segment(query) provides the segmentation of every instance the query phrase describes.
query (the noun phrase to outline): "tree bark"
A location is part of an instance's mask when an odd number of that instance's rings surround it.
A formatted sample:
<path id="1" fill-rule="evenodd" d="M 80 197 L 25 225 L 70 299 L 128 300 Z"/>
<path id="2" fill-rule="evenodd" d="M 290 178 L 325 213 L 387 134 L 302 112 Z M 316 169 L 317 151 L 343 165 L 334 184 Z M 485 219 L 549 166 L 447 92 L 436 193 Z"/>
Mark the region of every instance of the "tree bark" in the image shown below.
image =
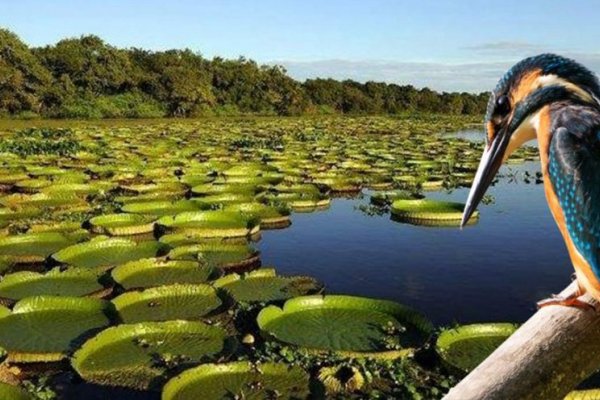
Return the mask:
<path id="1" fill-rule="evenodd" d="M 539 310 L 481 364 L 468 375 L 445 396 L 443 400 L 472 400 L 543 399 L 548 400 L 561 399 L 577 385 L 600 367 L 600 314 L 593 311 L 570 307 L 551 305 Z M 559 295 L 567 297 L 577 290 L 575 281 Z M 598 305 L 589 295 L 584 295 L 581 299 L 592 304 Z"/>

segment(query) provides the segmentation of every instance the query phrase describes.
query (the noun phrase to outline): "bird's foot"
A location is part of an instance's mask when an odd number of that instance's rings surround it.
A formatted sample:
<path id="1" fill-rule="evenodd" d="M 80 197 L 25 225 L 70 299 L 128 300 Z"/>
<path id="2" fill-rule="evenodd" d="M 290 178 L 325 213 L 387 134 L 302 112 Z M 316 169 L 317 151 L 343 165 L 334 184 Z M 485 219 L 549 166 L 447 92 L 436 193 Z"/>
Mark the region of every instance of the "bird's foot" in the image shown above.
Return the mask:
<path id="1" fill-rule="evenodd" d="M 590 310 L 598 312 L 598 305 L 589 303 L 580 299 L 580 293 L 576 293 L 567 297 L 561 297 L 557 295 L 554 295 L 550 298 L 539 301 L 537 304 L 538 309 L 548 306 L 553 305 L 558 305 L 570 307 L 579 308 L 585 310 Z"/>

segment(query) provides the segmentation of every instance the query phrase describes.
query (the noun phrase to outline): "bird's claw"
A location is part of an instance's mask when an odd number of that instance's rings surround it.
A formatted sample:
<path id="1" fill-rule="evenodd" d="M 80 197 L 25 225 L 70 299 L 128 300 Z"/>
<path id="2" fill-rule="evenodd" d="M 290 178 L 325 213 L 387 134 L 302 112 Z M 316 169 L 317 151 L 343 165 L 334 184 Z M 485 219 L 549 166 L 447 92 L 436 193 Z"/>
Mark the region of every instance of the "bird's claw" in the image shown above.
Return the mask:
<path id="1" fill-rule="evenodd" d="M 591 310 L 596 312 L 600 311 L 597 304 L 592 304 L 580 299 L 578 294 L 574 294 L 570 296 L 566 297 L 562 297 L 558 295 L 553 294 L 550 298 L 537 302 L 538 309 L 548 306 L 553 305 L 558 305 L 577 308 L 585 310 Z"/>

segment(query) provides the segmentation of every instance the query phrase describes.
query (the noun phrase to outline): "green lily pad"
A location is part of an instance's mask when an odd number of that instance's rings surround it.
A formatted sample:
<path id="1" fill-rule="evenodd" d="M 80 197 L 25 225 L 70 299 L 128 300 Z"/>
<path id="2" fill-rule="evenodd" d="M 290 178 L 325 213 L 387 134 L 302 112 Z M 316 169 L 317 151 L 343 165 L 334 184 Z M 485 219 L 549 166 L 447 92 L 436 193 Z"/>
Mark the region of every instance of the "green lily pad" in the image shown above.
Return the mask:
<path id="1" fill-rule="evenodd" d="M 563 400 L 596 400 L 600 399 L 600 389 L 589 389 L 585 390 L 579 390 L 571 391 Z"/>
<path id="2" fill-rule="evenodd" d="M 41 296 L 24 298 L 17 302 L 9 314 L 0 315 L 0 344 L 9 354 L 8 361 L 19 362 L 44 362 L 61 360 L 76 345 L 83 335 L 93 330 L 109 325 L 109 320 L 106 314 L 110 309 L 110 302 L 92 298 Z"/>
<path id="3" fill-rule="evenodd" d="M 135 214 L 122 213 L 120 214 L 106 214 L 92 218 L 89 222 L 94 232 L 116 236 L 135 235 L 154 232 L 154 217 Z"/>
<path id="4" fill-rule="evenodd" d="M 260 264 L 259 252 L 252 247 L 245 244 L 237 244 L 218 242 L 209 242 L 177 247 L 171 250 L 167 256 L 169 259 L 184 260 L 198 260 L 204 265 L 212 266 L 221 268 L 225 270 L 242 270 L 251 268 Z"/>
<path id="5" fill-rule="evenodd" d="M 195 211 L 199 210 L 199 205 L 196 203 L 188 200 L 168 201 L 159 201 L 131 202 L 122 207 L 123 212 L 150 215 L 158 217 L 173 215 L 188 211 Z"/>
<path id="6" fill-rule="evenodd" d="M 126 292 L 116 297 L 112 301 L 122 320 L 127 323 L 132 323 L 146 321 L 160 321 L 180 319 L 185 320 L 197 320 L 219 307 L 222 303 L 213 287 L 205 284 L 175 284 L 145 289 L 141 291 L 134 291 Z"/>
<path id="7" fill-rule="evenodd" d="M 105 289 L 98 281 L 98 277 L 96 273 L 86 269 L 73 268 L 62 271 L 57 267 L 48 272 L 44 273 L 25 271 L 16 272 L 11 274 L 5 275 L 0 283 L 0 298 L 14 300 L 19 300 L 26 297 L 42 295 L 63 296 L 78 297 L 100 292 Z"/>
<path id="8" fill-rule="evenodd" d="M 255 400 L 275 398 L 290 399 L 306 399 L 309 395 L 308 375 L 301 367 L 274 363 L 263 363 L 259 365 L 253 365 L 248 362 L 235 362 L 226 364 L 207 364 L 188 370 L 173 378 L 164 386 L 162 400 L 189 400 L 193 399 L 216 400 L 235 398 L 250 400 Z"/>
<path id="9" fill-rule="evenodd" d="M 127 263 L 119 266 L 112 270 L 111 274 L 114 280 L 126 289 L 151 287 L 174 284 L 192 284 L 203 283 L 218 274 L 218 270 L 215 267 L 207 265 L 201 265 L 196 261 L 174 260 L 165 260 L 154 258 L 148 258 Z"/>
<path id="10" fill-rule="evenodd" d="M 70 237 L 61 233 L 55 232 L 43 232 L 41 233 L 32 233 L 20 235 L 8 236 L 0 238 L 0 254 L 11 258 L 14 263 L 25 263 L 42 262 L 51 254 L 76 242 Z"/>
<path id="11" fill-rule="evenodd" d="M 418 199 L 416 200 L 395 200 L 391 206 L 391 214 L 397 219 L 404 222 L 421 225 L 445 225 L 458 226 L 462 217 L 464 204 L 451 202 L 426 199 Z M 476 221 L 479 215 L 477 211 L 472 216 L 470 221 Z"/>
<path id="12" fill-rule="evenodd" d="M 447 330 L 441 333 L 437 340 L 436 349 L 441 358 L 449 365 L 454 368 L 462 371 L 467 372 L 473 369 L 485 359 L 517 329 L 516 325 L 508 323 L 488 323 L 484 324 L 478 324 L 466 325 L 453 329 Z"/>
<path id="13" fill-rule="evenodd" d="M 251 203 L 239 203 L 226 206 L 224 209 L 228 211 L 235 211 L 239 212 L 249 220 L 256 219 L 260 221 L 260 229 L 273 229 L 286 227 L 290 225 L 291 221 L 289 217 L 290 211 L 287 207 L 279 207 L 267 206 L 260 203 L 253 202 Z"/>
<path id="14" fill-rule="evenodd" d="M 0 399 L 5 400 L 33 400 L 33 397 L 23 389 L 17 386 L 14 386 L 6 383 L 0 382 Z"/>
<path id="15" fill-rule="evenodd" d="M 201 322 L 179 321 L 168 321 L 166 322 L 148 322 L 120 325 L 106 329 L 87 341 L 73 356 L 72 365 L 79 375 L 88 381 L 111 386 L 124 386 L 142 390 L 158 388 L 171 373 L 187 366 L 197 364 L 223 351 L 226 337 L 226 331 L 220 327 L 207 325 Z"/>
<path id="16" fill-rule="evenodd" d="M 405 354 L 415 347 L 422 344 L 432 331 L 432 325 L 425 317 L 411 308 L 389 301 L 350 296 L 334 295 L 323 296 L 314 295 L 293 298 L 287 301 L 283 308 L 268 306 L 259 313 L 257 321 L 261 330 L 281 341 L 310 349 L 326 351 L 328 350 L 346 352 L 359 355 L 375 355 L 388 356 L 384 353 Z"/>
<path id="17" fill-rule="evenodd" d="M 237 212 L 215 211 L 200 211 L 196 212 L 186 212 L 173 216 L 164 216 L 156 222 L 167 230 L 175 230 L 181 232 L 187 232 L 206 237 L 235 237 L 251 235 L 259 231 L 259 226 L 256 221 L 249 220 Z"/>
<path id="18" fill-rule="evenodd" d="M 243 275 L 234 274 L 227 275 L 215 281 L 214 286 L 226 290 L 236 301 L 243 302 L 267 302 L 285 300 L 290 298 L 318 292 L 323 287 L 315 279 L 308 277 L 289 277 L 277 276 L 274 269 L 267 268 L 263 268 Z"/>
<path id="19" fill-rule="evenodd" d="M 54 254 L 52 257 L 59 262 L 79 267 L 94 268 L 108 268 L 138 259 L 153 257 L 165 250 L 165 245 L 157 241 L 136 242 L 132 240 L 124 238 L 109 238 L 99 237 L 90 241 L 68 247 Z"/>

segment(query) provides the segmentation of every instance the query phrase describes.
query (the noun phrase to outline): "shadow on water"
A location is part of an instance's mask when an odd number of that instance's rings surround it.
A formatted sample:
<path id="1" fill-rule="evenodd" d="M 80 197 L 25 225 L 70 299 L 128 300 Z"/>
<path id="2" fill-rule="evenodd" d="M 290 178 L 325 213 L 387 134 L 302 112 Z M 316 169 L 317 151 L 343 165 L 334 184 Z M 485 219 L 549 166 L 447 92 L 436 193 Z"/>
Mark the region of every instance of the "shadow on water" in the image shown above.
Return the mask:
<path id="1" fill-rule="evenodd" d="M 263 265 L 274 265 L 281 274 L 303 274 L 315 277 L 325 284 L 328 293 L 351 294 L 394 300 L 411 306 L 423 312 L 437 325 L 443 324 L 494 321 L 520 322 L 528 318 L 535 310 L 535 302 L 560 290 L 569 282 L 572 269 L 564 244 L 547 208 L 542 185 L 527 184 L 512 175 L 522 176 L 527 171 L 533 175 L 539 170 L 538 162 L 529 162 L 519 166 L 503 167 L 504 176 L 489 192 L 496 201 L 492 204 L 480 206 L 481 216 L 478 223 L 465 229 L 421 227 L 391 221 L 389 214 L 369 216 L 358 210 L 359 205 L 369 203 L 368 195 L 353 199 L 335 199 L 329 210 L 310 214 L 293 214 L 293 225 L 285 230 L 264 232 L 258 246 L 262 253 Z M 461 188 L 450 193 L 442 192 L 427 193 L 427 197 L 464 202 L 469 189 Z"/>

